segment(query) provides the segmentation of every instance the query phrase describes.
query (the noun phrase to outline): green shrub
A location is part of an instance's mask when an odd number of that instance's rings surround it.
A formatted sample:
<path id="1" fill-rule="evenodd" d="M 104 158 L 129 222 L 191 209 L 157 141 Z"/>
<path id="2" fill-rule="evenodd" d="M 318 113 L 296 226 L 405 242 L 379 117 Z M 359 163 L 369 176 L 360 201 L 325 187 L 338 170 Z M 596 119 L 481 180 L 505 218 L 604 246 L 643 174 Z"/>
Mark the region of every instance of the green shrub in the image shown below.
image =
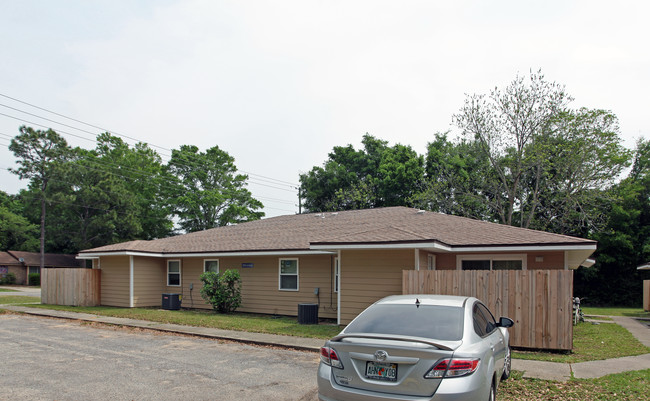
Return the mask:
<path id="1" fill-rule="evenodd" d="M 227 270 L 221 274 L 213 272 L 205 272 L 199 277 L 203 284 L 201 291 L 201 295 L 208 303 L 212 305 L 213 309 L 221 313 L 230 313 L 236 310 L 241 304 L 241 288 L 240 275 L 237 270 Z"/>
<path id="2" fill-rule="evenodd" d="M 40 274 L 38 273 L 30 273 L 28 276 L 28 282 L 30 286 L 39 286 L 40 284 Z"/>
<path id="3" fill-rule="evenodd" d="M 14 273 L 10 272 L 8 273 L 7 273 L 1 283 L 2 284 L 12 285 L 16 283 L 16 277 Z"/>

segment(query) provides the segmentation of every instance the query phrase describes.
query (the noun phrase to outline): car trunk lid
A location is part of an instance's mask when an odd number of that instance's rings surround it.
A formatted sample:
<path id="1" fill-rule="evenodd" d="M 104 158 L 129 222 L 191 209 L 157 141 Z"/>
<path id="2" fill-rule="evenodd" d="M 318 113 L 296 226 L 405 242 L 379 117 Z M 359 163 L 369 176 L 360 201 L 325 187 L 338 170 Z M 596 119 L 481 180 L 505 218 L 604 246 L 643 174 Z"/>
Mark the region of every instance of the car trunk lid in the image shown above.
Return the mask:
<path id="1" fill-rule="evenodd" d="M 393 394 L 413 396 L 430 396 L 435 393 L 442 379 L 437 378 L 425 379 L 425 375 L 439 360 L 452 357 L 455 349 L 460 345 L 462 341 L 448 341 L 440 343 L 433 342 L 429 339 L 410 338 L 406 337 L 398 338 L 394 335 L 389 338 L 371 334 L 339 335 L 330 341 L 328 346 L 335 350 L 344 368 L 332 368 L 334 380 L 341 386 L 364 390 Z"/>

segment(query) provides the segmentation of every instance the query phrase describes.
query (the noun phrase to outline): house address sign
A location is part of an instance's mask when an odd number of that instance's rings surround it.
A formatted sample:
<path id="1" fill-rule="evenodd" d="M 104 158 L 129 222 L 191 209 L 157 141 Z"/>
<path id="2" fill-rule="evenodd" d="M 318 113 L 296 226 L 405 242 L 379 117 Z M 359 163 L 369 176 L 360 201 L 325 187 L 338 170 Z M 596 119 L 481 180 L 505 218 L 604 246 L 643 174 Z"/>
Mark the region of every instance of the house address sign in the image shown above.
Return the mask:
<path id="1" fill-rule="evenodd" d="M 254 264 L 252 263 L 242 263 L 242 268 L 253 268 L 254 266 Z"/>

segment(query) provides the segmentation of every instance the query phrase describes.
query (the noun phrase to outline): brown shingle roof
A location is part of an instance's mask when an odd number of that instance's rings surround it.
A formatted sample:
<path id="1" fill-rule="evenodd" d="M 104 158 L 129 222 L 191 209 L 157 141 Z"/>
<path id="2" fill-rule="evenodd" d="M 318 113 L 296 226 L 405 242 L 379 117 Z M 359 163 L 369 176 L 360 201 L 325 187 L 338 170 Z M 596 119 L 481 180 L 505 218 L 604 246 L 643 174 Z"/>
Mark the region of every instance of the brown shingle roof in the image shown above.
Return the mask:
<path id="1" fill-rule="evenodd" d="M 514 227 L 432 212 L 423 212 L 404 207 L 383 208 L 348 211 L 333 213 L 290 215 L 271 218 L 150 241 L 133 241 L 86 250 L 80 253 L 134 251 L 156 253 L 193 253 L 309 250 L 311 245 L 336 245 L 434 242 L 453 247 L 573 245 L 595 245 L 594 241 L 573 237 Z"/>
<path id="2" fill-rule="evenodd" d="M 65 254 L 59 254 L 45 253 L 45 267 L 79 267 L 84 265 L 84 261 L 77 260 L 75 255 Z M 18 262 L 22 257 L 24 265 L 31 266 L 40 266 L 40 253 L 19 251 L 8 251 L 7 253 L 11 255 Z"/>
<path id="3" fill-rule="evenodd" d="M 8 266 L 9 265 L 21 265 L 21 263 L 15 258 L 10 254 L 7 252 L 0 252 L 0 265 Z"/>

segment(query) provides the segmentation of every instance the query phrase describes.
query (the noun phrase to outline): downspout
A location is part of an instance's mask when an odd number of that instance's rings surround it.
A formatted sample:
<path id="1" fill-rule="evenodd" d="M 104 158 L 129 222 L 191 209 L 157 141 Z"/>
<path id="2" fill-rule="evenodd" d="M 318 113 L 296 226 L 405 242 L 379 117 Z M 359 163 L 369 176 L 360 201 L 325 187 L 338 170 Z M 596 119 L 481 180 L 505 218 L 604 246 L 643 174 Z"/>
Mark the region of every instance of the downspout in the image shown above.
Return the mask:
<path id="1" fill-rule="evenodd" d="M 337 252 L 338 263 L 339 273 L 337 278 L 338 282 L 337 283 L 338 287 L 337 298 L 337 325 L 341 325 L 341 294 L 342 290 L 341 285 L 341 274 L 342 270 L 341 269 L 342 265 L 341 252 L 339 249 Z"/>
<path id="2" fill-rule="evenodd" d="M 133 308 L 134 306 L 134 258 L 132 254 L 129 258 L 130 262 L 129 287 L 129 307 Z"/>

